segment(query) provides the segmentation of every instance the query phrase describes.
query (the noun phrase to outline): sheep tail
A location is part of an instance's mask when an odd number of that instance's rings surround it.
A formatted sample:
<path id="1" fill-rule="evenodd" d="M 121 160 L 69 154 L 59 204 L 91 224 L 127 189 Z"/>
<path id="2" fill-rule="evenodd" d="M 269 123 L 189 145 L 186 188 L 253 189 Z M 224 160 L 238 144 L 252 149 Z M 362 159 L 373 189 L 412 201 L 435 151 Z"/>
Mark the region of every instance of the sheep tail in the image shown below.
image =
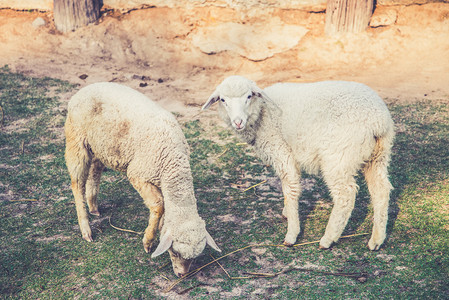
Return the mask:
<path id="1" fill-rule="evenodd" d="M 369 161 L 371 163 L 379 162 L 381 160 L 385 160 L 386 163 L 388 163 L 390 158 L 391 150 L 394 138 L 394 130 L 388 130 L 386 133 L 380 136 L 374 136 L 376 143 L 370 158 Z"/>
<path id="2" fill-rule="evenodd" d="M 386 192 L 393 188 L 390 183 L 388 179 L 388 171 L 387 169 L 390 161 L 392 144 L 393 144 L 394 135 L 394 131 L 392 130 L 381 136 L 375 136 L 375 145 L 370 158 L 366 164 L 363 169 L 368 185 L 371 193 L 374 193 L 374 190 L 378 190 L 380 187 L 378 186 L 381 181 L 383 188 Z"/>

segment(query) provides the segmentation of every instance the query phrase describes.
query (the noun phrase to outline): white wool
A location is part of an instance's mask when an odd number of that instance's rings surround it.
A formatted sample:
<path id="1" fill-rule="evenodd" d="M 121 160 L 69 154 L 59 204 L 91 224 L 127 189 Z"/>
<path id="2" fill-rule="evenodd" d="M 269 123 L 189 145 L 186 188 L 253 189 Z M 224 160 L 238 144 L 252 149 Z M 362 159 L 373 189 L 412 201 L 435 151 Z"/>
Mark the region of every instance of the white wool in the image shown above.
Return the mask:
<path id="1" fill-rule="evenodd" d="M 330 81 L 311 83 L 279 83 L 262 90 L 252 81 L 240 76 L 230 76 L 219 85 L 202 108 L 205 109 L 215 102 L 219 103 L 218 111 L 221 118 L 231 127 L 240 138 L 252 146 L 262 160 L 273 167 L 281 179 L 285 200 L 284 215 L 288 220 L 288 228 L 285 243 L 289 245 L 294 243 L 300 231 L 298 217 L 298 200 L 301 191 L 299 183 L 300 169 L 313 174 L 321 174 L 330 189 L 335 204 L 325 233 L 319 245 L 326 248 L 338 240 L 348 220 L 354 205 L 355 197 L 358 188 L 354 178 L 359 170 L 364 171 L 374 208 L 374 219 L 373 234 L 369 243 L 370 250 L 377 250 L 384 241 L 388 210 L 389 193 L 392 187 L 389 181 L 387 172 L 394 135 L 394 125 L 389 112 L 384 102 L 372 89 L 360 83 L 339 81 Z"/>
<path id="2" fill-rule="evenodd" d="M 66 127 L 73 128 L 76 138 L 79 142 L 81 151 L 89 150 L 89 155 L 99 160 L 107 167 L 125 172 L 130 180 L 151 184 L 159 188 L 163 195 L 165 220 L 162 231 L 169 230 L 173 241 L 173 247 L 184 259 L 190 259 L 199 255 L 205 247 L 206 235 L 205 223 L 198 214 L 197 207 L 189 161 L 189 154 L 188 145 L 178 123 L 173 115 L 139 92 L 128 87 L 114 83 L 96 83 L 83 88 L 73 96 L 69 103 Z M 81 166 L 89 156 L 69 150 L 68 161 L 69 172 L 75 176 L 83 176 L 78 174 Z M 80 226 L 84 237 L 91 240 L 89 225 L 81 225 L 88 220 L 81 216 Z M 153 200 L 144 199 L 147 205 Z M 82 160 L 73 156 L 85 156 Z M 77 159 L 76 163 L 70 162 Z"/>

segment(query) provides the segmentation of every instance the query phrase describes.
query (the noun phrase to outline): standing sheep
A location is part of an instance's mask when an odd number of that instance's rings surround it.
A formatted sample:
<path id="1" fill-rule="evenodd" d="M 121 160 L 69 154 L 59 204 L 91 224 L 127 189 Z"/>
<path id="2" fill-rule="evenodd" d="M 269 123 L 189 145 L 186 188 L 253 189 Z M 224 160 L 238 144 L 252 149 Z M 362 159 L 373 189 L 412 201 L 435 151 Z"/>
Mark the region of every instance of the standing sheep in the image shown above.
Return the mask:
<path id="1" fill-rule="evenodd" d="M 388 178 L 388 168 L 394 136 L 394 125 L 387 107 L 380 97 L 370 88 L 360 83 L 337 81 L 298 84 L 292 83 L 279 83 L 262 90 L 253 82 L 241 76 L 232 76 L 225 79 L 216 89 L 202 108 L 206 109 L 215 102 L 219 102 L 218 112 L 221 117 L 235 132 L 244 141 L 253 147 L 260 158 L 266 163 L 272 165 L 281 180 L 284 197 L 283 215 L 288 219 L 288 230 L 283 244 L 289 246 L 294 244 L 300 231 L 298 208 L 298 199 L 300 195 L 300 170 L 313 174 L 321 173 L 331 193 L 334 205 L 324 236 L 320 240 L 320 248 L 328 248 L 339 239 L 348 221 L 353 209 L 358 188 L 355 177 L 360 169 L 364 174 L 374 208 L 373 232 L 368 245 L 371 250 L 378 250 L 385 240 L 388 215 L 389 195 L 392 188 Z"/>
<path id="2" fill-rule="evenodd" d="M 72 97 L 68 106 L 68 116 L 65 124 L 66 146 L 65 159 L 71 178 L 71 183 L 82 237 L 87 241 L 93 241 L 85 206 L 86 201 L 91 214 L 99 216 L 97 201 L 101 173 L 105 167 L 125 172 L 130 182 L 139 193 L 150 210 L 149 224 L 145 231 L 143 242 L 144 250 L 148 253 L 151 248 L 158 226 L 161 230 L 160 243 L 151 257 L 155 257 L 168 250 L 172 261 L 173 269 L 176 275 L 180 276 L 188 272 L 192 259 L 201 254 L 207 242 L 214 250 L 221 251 L 206 230 L 205 222 L 198 214 L 190 167 L 188 146 L 180 127 L 173 115 L 166 111 L 142 94 L 130 88 L 114 83 L 96 83 L 83 88 Z"/>

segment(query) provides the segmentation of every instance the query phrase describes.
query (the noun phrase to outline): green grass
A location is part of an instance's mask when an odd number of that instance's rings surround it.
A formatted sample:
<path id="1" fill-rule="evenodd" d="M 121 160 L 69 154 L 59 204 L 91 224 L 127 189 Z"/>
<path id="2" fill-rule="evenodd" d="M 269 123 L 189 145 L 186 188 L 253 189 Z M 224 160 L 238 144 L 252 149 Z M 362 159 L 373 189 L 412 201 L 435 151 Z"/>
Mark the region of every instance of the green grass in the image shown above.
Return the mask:
<path id="1" fill-rule="evenodd" d="M 106 298 L 129 299 L 173 297 L 222 298 L 284 298 L 447 299 L 449 292 L 449 160 L 449 108 L 444 101 L 425 101 L 398 105 L 392 98 L 388 102 L 397 127 L 397 136 L 390 170 L 393 186 L 387 241 L 379 252 L 370 252 L 366 246 L 369 235 L 343 239 L 329 251 L 320 251 L 316 244 L 293 248 L 262 247 L 243 250 L 221 260 L 221 264 L 234 277 L 245 276 L 245 272 L 273 273 L 296 267 L 315 271 L 292 270 L 272 278 L 244 279 L 229 279 L 216 263 L 177 285 L 168 294 L 163 291 L 175 281 L 167 253 L 153 260 L 143 250 L 140 235 L 114 230 L 109 223 L 109 216 L 113 225 L 142 232 L 147 224 L 148 212 L 139 196 L 132 188 L 123 174 L 108 170 L 103 174 L 99 201 L 102 217 L 90 217 L 95 242 L 88 243 L 81 239 L 63 155 L 64 147 L 63 128 L 66 104 L 62 102 L 63 95 L 75 92 L 76 87 L 66 82 L 47 78 L 33 78 L 11 72 L 6 66 L 0 69 L 0 103 L 3 113 L 0 131 L 0 298 L 26 299 L 31 298 Z M 205 125 L 199 121 L 191 121 L 181 125 L 191 147 L 191 163 L 199 211 L 205 220 L 209 231 L 225 254 L 253 243 L 280 244 L 286 232 L 286 224 L 280 216 L 283 203 L 279 182 L 271 168 L 264 165 L 255 157 L 250 147 L 238 144 L 231 133 L 217 125 Z M 303 182 L 304 189 L 300 204 L 302 232 L 298 242 L 319 240 L 324 231 L 332 205 L 327 189 L 320 178 L 304 175 Z M 360 190 L 354 212 L 344 234 L 371 232 L 372 211 L 365 185 L 359 180 Z M 193 269 L 203 265 L 220 255 L 207 247 L 203 255 L 196 260 Z M 322 272 L 366 274 L 366 282 L 362 283 L 356 278 L 332 275 Z M 264 180 L 268 182 L 246 192 L 241 191 Z"/>

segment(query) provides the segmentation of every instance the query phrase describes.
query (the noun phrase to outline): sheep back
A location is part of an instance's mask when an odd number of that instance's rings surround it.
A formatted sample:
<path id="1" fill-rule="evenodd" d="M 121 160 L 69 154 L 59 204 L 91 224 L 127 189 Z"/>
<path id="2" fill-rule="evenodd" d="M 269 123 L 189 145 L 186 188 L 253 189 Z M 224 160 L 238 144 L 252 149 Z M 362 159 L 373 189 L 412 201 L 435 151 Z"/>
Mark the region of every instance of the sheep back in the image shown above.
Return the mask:
<path id="1" fill-rule="evenodd" d="M 96 83 L 82 89 L 71 98 L 68 107 L 68 117 L 73 125 L 78 137 L 83 139 L 84 143 L 96 158 L 100 159 L 104 165 L 112 169 L 126 172 L 129 178 L 141 178 L 160 187 L 162 181 L 175 178 L 180 174 L 185 174 L 181 177 L 188 177 L 184 182 L 191 182 L 188 146 L 181 129 L 173 115 L 139 92 L 131 88 L 113 83 Z"/>
<path id="2" fill-rule="evenodd" d="M 299 165 L 308 172 L 316 174 L 320 168 L 323 158 L 343 162 L 347 160 L 347 166 L 352 165 L 352 170 L 347 170 L 354 173 L 360 168 L 360 164 L 369 159 L 375 145 L 375 137 L 381 137 L 387 134 L 392 135 L 394 126 L 389 112 L 383 100 L 369 87 L 361 83 L 341 81 L 325 81 L 313 83 L 281 83 L 268 87 L 263 91 L 282 109 L 281 124 L 283 137 L 291 148 Z"/>

